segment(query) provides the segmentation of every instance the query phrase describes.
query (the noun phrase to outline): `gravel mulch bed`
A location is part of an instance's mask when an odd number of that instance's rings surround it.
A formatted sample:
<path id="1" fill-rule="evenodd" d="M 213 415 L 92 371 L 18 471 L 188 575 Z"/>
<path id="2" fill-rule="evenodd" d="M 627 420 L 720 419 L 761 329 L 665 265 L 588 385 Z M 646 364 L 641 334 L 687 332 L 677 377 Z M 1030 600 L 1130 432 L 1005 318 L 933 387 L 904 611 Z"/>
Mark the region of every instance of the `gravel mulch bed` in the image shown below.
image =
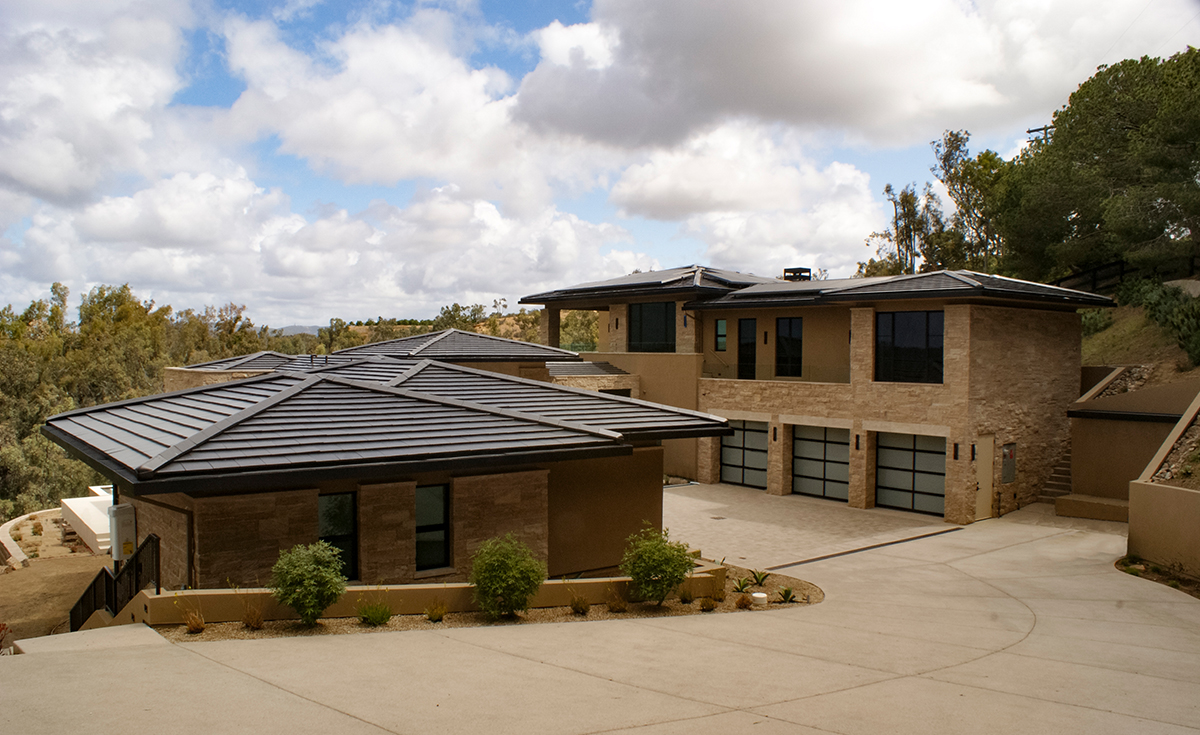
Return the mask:
<path id="1" fill-rule="evenodd" d="M 592 605 L 586 615 L 578 615 L 568 607 L 532 609 L 513 618 L 490 621 L 480 612 L 447 613 L 441 622 L 432 623 L 423 615 L 394 615 L 385 626 L 370 626 L 362 623 L 356 618 L 321 618 L 315 627 L 307 627 L 296 621 L 266 621 L 260 630 L 249 629 L 240 622 L 208 623 L 201 633 L 189 634 L 183 625 L 155 626 L 156 631 L 172 642 L 195 642 L 238 639 L 252 639 L 294 636 L 315 636 L 471 627 L 489 625 L 522 625 L 622 619 L 651 618 L 723 613 L 743 613 L 820 603 L 824 598 L 824 591 L 809 582 L 772 573 L 763 586 L 753 586 L 751 592 L 766 592 L 770 601 L 766 606 L 755 606 L 748 610 L 739 609 L 736 605 L 740 593 L 733 591 L 738 578 L 751 578 L 750 570 L 727 565 L 725 600 L 716 602 L 715 609 L 707 613 L 702 611 L 699 599 L 686 605 L 675 599 L 668 600 L 660 607 L 652 603 L 630 602 L 625 612 L 615 612 L 603 604 Z M 780 590 L 790 586 L 798 601 L 786 604 L 778 602 Z"/>

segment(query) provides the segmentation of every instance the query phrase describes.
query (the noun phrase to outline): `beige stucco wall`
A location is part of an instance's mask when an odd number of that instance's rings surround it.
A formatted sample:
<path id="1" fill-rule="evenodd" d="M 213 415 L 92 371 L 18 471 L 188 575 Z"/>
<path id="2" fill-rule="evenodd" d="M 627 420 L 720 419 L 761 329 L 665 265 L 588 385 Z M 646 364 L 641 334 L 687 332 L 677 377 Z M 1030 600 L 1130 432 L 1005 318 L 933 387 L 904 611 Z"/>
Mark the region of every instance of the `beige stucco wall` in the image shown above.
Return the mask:
<path id="1" fill-rule="evenodd" d="M 1128 552 L 1165 567 L 1180 571 L 1190 576 L 1200 578 L 1200 540 L 1196 531 L 1200 526 L 1200 492 L 1190 489 L 1135 480 L 1129 483 L 1129 523 Z"/>
<path id="2" fill-rule="evenodd" d="M 1072 450 L 1071 465 L 1073 493 L 1123 500 L 1129 499 L 1130 481 L 1139 477 L 1149 461 L 1153 458 L 1174 427 L 1174 423 L 1120 421 L 1083 418 L 1071 418 L 1070 423 Z"/>
<path id="3" fill-rule="evenodd" d="M 802 377 L 784 377 L 779 380 L 822 382 L 850 382 L 850 310 L 843 307 L 811 307 L 806 308 L 766 309 L 738 311 L 702 311 L 703 335 L 704 373 L 706 377 L 735 379 L 737 374 L 738 348 L 738 321 L 744 318 L 754 318 L 756 322 L 756 374 L 759 379 L 776 379 L 776 319 L 783 317 L 803 317 Z M 716 323 L 717 319 L 726 319 L 727 345 L 724 351 L 715 350 Z"/>
<path id="4" fill-rule="evenodd" d="M 632 456 L 556 463 L 550 467 L 549 518 L 549 574 L 553 576 L 614 566 L 620 562 L 627 537 L 641 529 L 647 523 L 660 528 L 662 521 L 662 487 L 661 483 L 663 451 L 660 447 L 636 448 Z"/>

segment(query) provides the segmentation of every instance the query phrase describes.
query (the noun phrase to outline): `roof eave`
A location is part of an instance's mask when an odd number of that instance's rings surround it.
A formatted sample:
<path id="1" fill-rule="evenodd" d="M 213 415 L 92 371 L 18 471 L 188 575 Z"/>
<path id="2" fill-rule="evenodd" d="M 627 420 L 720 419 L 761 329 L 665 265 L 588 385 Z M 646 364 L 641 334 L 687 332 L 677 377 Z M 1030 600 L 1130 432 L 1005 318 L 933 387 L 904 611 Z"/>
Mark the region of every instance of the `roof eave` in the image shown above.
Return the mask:
<path id="1" fill-rule="evenodd" d="M 318 482 L 349 479 L 358 481 L 387 479 L 399 476 L 436 472 L 473 471 L 561 461 L 600 458 L 629 455 L 634 450 L 630 444 L 609 442 L 590 446 L 561 449 L 545 449 L 520 452 L 491 452 L 457 457 L 427 458 L 378 462 L 346 462 L 249 471 L 242 469 L 220 472 L 198 473 L 174 477 L 164 477 L 148 481 L 127 478 L 136 494 L 160 494 L 180 492 L 196 495 L 244 494 L 256 492 L 285 489 Z"/>

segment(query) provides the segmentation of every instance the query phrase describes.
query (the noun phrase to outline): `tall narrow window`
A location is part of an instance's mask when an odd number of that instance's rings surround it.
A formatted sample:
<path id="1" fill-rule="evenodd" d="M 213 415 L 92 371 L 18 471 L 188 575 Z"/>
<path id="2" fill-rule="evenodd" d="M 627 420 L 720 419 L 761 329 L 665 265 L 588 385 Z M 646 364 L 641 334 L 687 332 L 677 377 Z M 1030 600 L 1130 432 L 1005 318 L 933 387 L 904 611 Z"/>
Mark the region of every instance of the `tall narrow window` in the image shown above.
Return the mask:
<path id="1" fill-rule="evenodd" d="M 802 377 L 802 355 L 803 319 L 798 317 L 782 317 L 777 319 L 777 337 L 775 346 L 776 354 L 776 377 Z"/>
<path id="2" fill-rule="evenodd" d="M 756 380 L 756 340 L 757 334 L 756 319 L 739 319 L 738 324 L 738 379 L 747 380 Z"/>
<path id="3" fill-rule="evenodd" d="M 420 571 L 450 566 L 449 501 L 449 489 L 447 485 L 431 485 L 416 487 L 416 570 Z"/>
<path id="4" fill-rule="evenodd" d="M 628 313 L 628 351 L 633 352 L 675 352 L 675 302 L 630 303 Z"/>
<path id="5" fill-rule="evenodd" d="M 940 311 L 915 311 L 911 312 L 882 312 L 876 314 L 876 345 L 875 380 L 888 382 L 943 383 L 944 314 Z"/>
<path id="6" fill-rule="evenodd" d="M 339 550 L 342 563 L 342 574 L 349 579 L 356 579 L 358 575 L 356 505 L 354 492 L 318 496 L 318 538 Z"/>
<path id="7" fill-rule="evenodd" d="M 727 345 L 727 320 L 718 318 L 715 322 L 715 338 L 714 351 L 726 351 Z"/>

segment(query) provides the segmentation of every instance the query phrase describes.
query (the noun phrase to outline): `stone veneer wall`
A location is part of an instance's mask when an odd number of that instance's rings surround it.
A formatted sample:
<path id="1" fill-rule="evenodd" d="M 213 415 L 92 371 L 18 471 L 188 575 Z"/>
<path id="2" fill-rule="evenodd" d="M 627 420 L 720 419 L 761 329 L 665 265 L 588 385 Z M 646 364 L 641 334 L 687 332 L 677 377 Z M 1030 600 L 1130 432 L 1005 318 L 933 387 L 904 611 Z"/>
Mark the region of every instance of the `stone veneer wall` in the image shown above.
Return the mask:
<path id="1" fill-rule="evenodd" d="M 135 510 L 137 542 L 139 546 L 149 534 L 156 534 L 160 539 L 160 581 L 163 587 L 176 590 L 195 584 L 194 580 L 188 579 L 188 547 L 189 527 L 192 515 L 192 499 L 182 494 L 167 494 L 144 498 L 131 494 L 120 488 L 119 502 L 131 504 Z"/>
<path id="2" fill-rule="evenodd" d="M 1018 443 L 1018 481 L 999 506 L 1002 513 L 1032 501 L 1068 439 L 1066 408 L 1077 397 L 1079 377 L 1079 318 L 1073 313 L 960 304 L 945 306 L 944 383 L 938 384 L 874 382 L 874 308 L 851 308 L 851 380 L 849 384 L 759 380 L 701 379 L 698 409 L 735 419 L 767 422 L 772 432 L 769 437 L 768 493 L 787 494 L 791 490 L 789 425 L 831 426 L 851 429 L 850 474 L 850 506 L 868 508 L 874 506 L 874 451 L 876 434 L 886 432 L 940 436 L 946 439 L 946 521 L 969 524 L 975 517 L 977 483 L 970 448 L 980 435 L 996 433 L 995 487 L 1000 488 L 1000 445 L 1010 440 Z M 701 482 L 719 481 L 719 438 L 699 441 L 697 467 Z M 887 311 L 938 309 L 926 302 L 888 304 Z M 954 445 L 959 444 L 959 458 L 954 459 Z"/>
<path id="3" fill-rule="evenodd" d="M 974 435 L 995 435 L 994 492 L 998 492 L 999 513 L 1006 513 L 1038 500 L 1039 491 L 1070 443 L 1070 422 L 1065 412 L 1079 396 L 1081 352 L 1080 318 L 1076 313 L 978 306 L 972 308 L 971 390 L 969 405 Z M 1015 483 L 1001 484 L 1001 447 L 1007 443 L 1016 443 L 1017 478 Z"/>
<path id="4" fill-rule="evenodd" d="M 232 583 L 241 586 L 265 586 L 270 580 L 271 570 L 280 552 L 296 545 L 314 543 L 318 538 L 317 515 L 319 489 L 315 488 L 194 499 L 196 569 L 199 588 L 223 588 Z"/>
<path id="5" fill-rule="evenodd" d="M 529 546 L 538 558 L 546 560 L 548 553 L 548 469 L 454 478 L 451 483 L 452 549 L 455 581 L 465 581 L 469 574 L 471 557 L 482 541 L 511 532 Z"/>
<path id="6" fill-rule="evenodd" d="M 620 389 L 629 389 L 631 398 L 639 398 L 641 394 L 640 387 L 640 377 L 636 375 L 582 375 L 580 376 L 556 376 L 550 381 L 556 384 L 593 391 Z"/>
<path id="7" fill-rule="evenodd" d="M 166 367 L 164 371 L 164 391 L 167 392 L 216 384 L 258 376 L 273 371 L 267 370 L 204 370 L 173 367 Z"/>
<path id="8" fill-rule="evenodd" d="M 416 480 L 390 483 L 366 484 L 359 486 L 357 496 L 359 547 L 359 578 L 365 584 L 395 584 L 413 581 L 415 573 L 415 496 Z"/>

